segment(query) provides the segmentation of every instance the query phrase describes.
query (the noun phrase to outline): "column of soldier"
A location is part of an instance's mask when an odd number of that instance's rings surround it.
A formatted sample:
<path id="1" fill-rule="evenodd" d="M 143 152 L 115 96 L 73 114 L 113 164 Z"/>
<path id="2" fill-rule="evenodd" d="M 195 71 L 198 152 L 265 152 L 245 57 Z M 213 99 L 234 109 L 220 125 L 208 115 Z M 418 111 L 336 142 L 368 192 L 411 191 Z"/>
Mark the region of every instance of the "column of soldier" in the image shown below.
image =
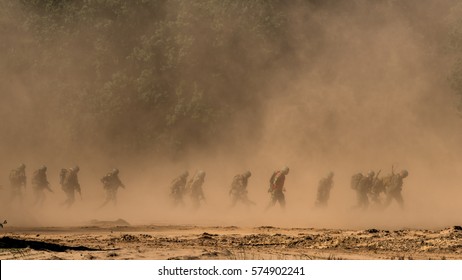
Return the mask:
<path id="1" fill-rule="evenodd" d="M 77 192 L 81 198 L 82 196 L 81 190 L 78 178 L 79 167 L 77 166 L 70 168 L 65 168 L 61 169 L 59 175 L 61 187 L 66 196 L 66 200 L 62 204 L 69 207 L 75 203 L 75 195 Z M 48 181 L 47 174 L 47 166 L 43 166 L 33 172 L 31 183 L 35 199 L 34 201 L 34 205 L 42 205 L 45 200 L 45 191 L 53 192 Z M 25 164 L 21 164 L 20 166 L 12 170 L 9 175 L 11 190 L 11 202 L 17 200 L 21 201 L 22 203 L 23 197 L 22 189 L 26 188 L 27 181 L 26 176 L 26 168 Z M 113 169 L 104 176 L 101 181 L 106 192 L 106 199 L 101 207 L 112 201 L 116 205 L 116 198 L 118 187 L 126 188 L 118 177 L 119 171 L 118 169 Z"/>
<path id="2" fill-rule="evenodd" d="M 379 177 L 380 171 L 376 174 L 372 170 L 367 174 L 357 173 L 351 177 L 351 187 L 357 194 L 357 204 L 353 208 L 362 209 L 367 209 L 371 200 L 374 205 L 386 208 L 394 200 L 403 208 L 403 199 L 401 193 L 404 178 L 408 177 L 408 172 L 404 170 L 396 174 L 392 171 L 388 176 Z M 205 200 L 205 196 L 202 188 L 206 173 L 200 169 L 188 180 L 189 173 L 186 171 L 173 180 L 170 185 L 170 196 L 175 206 L 184 206 L 184 197 L 189 194 L 194 208 L 198 209 Z M 75 202 L 75 193 L 82 195 L 78 178 L 79 166 L 61 170 L 59 175 L 62 189 L 66 195 L 66 199 L 62 204 L 69 207 Z M 285 179 L 289 172 L 289 168 L 285 167 L 279 170 L 274 171 L 270 178 L 268 192 L 271 197 L 267 209 L 279 203 L 281 207 L 285 208 Z M 247 206 L 256 205 L 247 195 L 247 187 L 251 172 L 247 171 L 235 176 L 232 180 L 229 192 L 231 199 L 231 206 L 241 203 Z M 42 205 L 45 199 L 45 191 L 53 192 L 47 178 L 47 167 L 43 166 L 33 172 L 32 184 L 35 200 L 34 204 Z M 101 206 L 102 208 L 110 202 L 116 204 L 118 187 L 125 188 L 118 175 L 119 169 L 113 169 L 101 179 L 106 195 L 106 199 Z M 12 170 L 9 177 L 12 193 L 12 200 L 22 200 L 22 188 L 26 188 L 26 166 L 22 164 L 17 168 Z M 315 205 L 321 208 L 327 206 L 333 183 L 334 172 L 329 172 L 327 176 L 319 181 Z"/>

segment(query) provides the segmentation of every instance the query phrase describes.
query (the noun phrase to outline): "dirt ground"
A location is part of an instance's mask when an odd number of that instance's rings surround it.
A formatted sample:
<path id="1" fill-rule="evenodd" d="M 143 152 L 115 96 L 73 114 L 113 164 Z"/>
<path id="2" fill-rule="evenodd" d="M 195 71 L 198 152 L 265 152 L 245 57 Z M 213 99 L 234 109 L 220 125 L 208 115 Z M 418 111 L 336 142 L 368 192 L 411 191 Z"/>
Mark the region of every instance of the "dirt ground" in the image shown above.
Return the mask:
<path id="1" fill-rule="evenodd" d="M 229 226 L 225 227 L 177 225 L 130 225 L 124 220 L 120 219 L 115 221 L 90 221 L 87 226 L 73 227 L 44 227 L 40 228 L 12 227 L 5 226 L 2 230 L 0 241 L 0 259 L 5 260 L 13 259 L 32 260 L 86 260 L 90 259 L 107 260 L 113 259 L 132 260 L 198 259 L 241 260 L 269 260 L 332 259 L 336 260 L 351 259 L 461 259 L 462 254 L 462 227 L 455 226 L 438 230 L 411 229 L 393 230 L 368 229 L 364 230 L 337 230 L 306 228 L 280 228 L 269 226 L 249 228 Z"/>

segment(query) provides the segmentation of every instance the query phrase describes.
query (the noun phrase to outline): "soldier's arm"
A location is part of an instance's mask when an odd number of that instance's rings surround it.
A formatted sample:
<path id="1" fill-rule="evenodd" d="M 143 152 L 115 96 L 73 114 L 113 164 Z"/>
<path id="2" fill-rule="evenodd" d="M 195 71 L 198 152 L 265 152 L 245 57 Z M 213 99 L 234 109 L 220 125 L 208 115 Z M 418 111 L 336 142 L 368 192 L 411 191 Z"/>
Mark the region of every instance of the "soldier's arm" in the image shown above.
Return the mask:
<path id="1" fill-rule="evenodd" d="M 274 180 L 276 175 L 276 173 L 273 173 L 269 181 L 270 186 L 272 186 L 274 184 Z"/>

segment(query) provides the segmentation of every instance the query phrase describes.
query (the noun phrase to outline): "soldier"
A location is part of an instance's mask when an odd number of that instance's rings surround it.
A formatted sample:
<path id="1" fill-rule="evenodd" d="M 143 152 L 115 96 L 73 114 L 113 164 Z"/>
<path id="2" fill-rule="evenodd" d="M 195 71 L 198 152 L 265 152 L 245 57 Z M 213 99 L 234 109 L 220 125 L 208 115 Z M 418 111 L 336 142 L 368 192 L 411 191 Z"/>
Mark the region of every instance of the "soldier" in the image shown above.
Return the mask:
<path id="1" fill-rule="evenodd" d="M 284 192 L 285 192 L 284 184 L 286 175 L 290 172 L 288 167 L 285 167 L 281 170 L 274 171 L 270 179 L 270 183 L 268 191 L 271 195 L 271 200 L 268 206 L 267 205 L 267 209 L 273 206 L 278 202 L 282 208 L 285 208 L 285 204 L 286 204 Z"/>
<path id="2" fill-rule="evenodd" d="M 384 205 L 384 207 L 388 207 L 394 198 L 396 200 L 399 205 L 401 209 L 404 209 L 404 203 L 401 192 L 402 190 L 403 183 L 403 179 L 407 177 L 408 175 L 408 171 L 403 169 L 400 173 L 396 174 L 392 174 L 389 181 L 386 185 L 385 187 L 386 199 Z"/>
<path id="3" fill-rule="evenodd" d="M 79 171 L 80 170 L 78 166 L 75 166 L 75 167 L 67 169 L 61 169 L 60 176 L 60 182 L 61 186 L 67 197 L 67 198 L 63 204 L 68 206 L 69 208 L 75 201 L 75 190 L 79 193 L 81 198 L 82 198 L 80 185 L 78 181 L 78 177 L 77 175 Z"/>
<path id="4" fill-rule="evenodd" d="M 319 182 L 317 192 L 317 198 L 315 203 L 316 207 L 326 207 L 330 194 L 330 190 L 332 189 L 333 185 L 333 180 L 334 174 L 335 173 L 331 172 L 326 176 L 328 177 L 322 178 Z"/>
<path id="5" fill-rule="evenodd" d="M 44 191 L 45 189 L 52 193 L 53 193 L 52 189 L 50 188 L 49 183 L 47 179 L 47 173 L 46 175 L 47 168 L 46 166 L 42 166 L 37 170 L 33 173 L 32 182 L 32 183 L 35 199 L 34 205 L 37 205 L 42 206 L 44 201 L 45 201 L 45 196 Z"/>
<path id="6" fill-rule="evenodd" d="M 351 187 L 356 191 L 357 197 L 357 204 L 355 208 L 363 209 L 367 209 L 369 204 L 368 193 L 370 192 L 373 182 L 375 173 L 372 171 L 370 171 L 367 176 L 365 176 L 359 173 L 352 176 Z"/>
<path id="7" fill-rule="evenodd" d="M 174 205 L 177 206 L 184 206 L 183 196 L 184 196 L 186 190 L 187 176 L 188 178 L 190 172 L 186 171 L 172 181 L 170 185 L 170 195 L 173 200 Z"/>
<path id="8" fill-rule="evenodd" d="M 251 176 L 251 171 L 244 172 L 246 173 L 235 175 L 231 184 L 231 188 L 229 192 L 229 194 L 232 198 L 232 203 L 231 207 L 234 207 L 238 201 L 240 201 L 247 206 L 256 204 L 253 201 L 249 200 L 247 196 L 248 191 L 247 190 L 248 180 Z"/>
<path id="9" fill-rule="evenodd" d="M 26 183 L 27 185 L 26 179 L 25 168 L 26 168 L 25 164 L 21 164 L 20 166 L 15 169 L 11 170 L 9 177 L 11 188 L 11 201 L 13 201 L 17 198 L 18 198 L 20 203 L 22 203 L 23 197 L 22 191 L 22 187 L 26 188 Z"/>
<path id="10" fill-rule="evenodd" d="M 381 194 L 385 192 L 385 183 L 384 183 L 387 179 L 387 177 L 383 178 L 378 178 L 378 176 L 376 176 L 376 177 L 373 181 L 370 191 L 370 193 L 369 195 L 372 202 L 374 204 L 379 207 L 382 203 L 381 196 Z"/>
<path id="11" fill-rule="evenodd" d="M 101 180 L 103 184 L 104 189 L 106 192 L 106 199 L 104 203 L 100 206 L 100 208 L 105 206 L 105 205 L 111 201 L 116 205 L 117 203 L 117 192 L 119 187 L 125 188 L 124 184 L 123 184 L 118 176 L 119 172 L 120 171 L 116 168 L 110 172 L 105 175 Z"/>
<path id="12" fill-rule="evenodd" d="M 189 180 L 187 189 L 188 188 L 189 189 L 191 193 L 191 197 L 194 209 L 198 209 L 201 205 L 201 201 L 205 201 L 205 197 L 203 191 L 202 186 L 204 182 L 206 173 L 203 171 L 199 171 Z"/>

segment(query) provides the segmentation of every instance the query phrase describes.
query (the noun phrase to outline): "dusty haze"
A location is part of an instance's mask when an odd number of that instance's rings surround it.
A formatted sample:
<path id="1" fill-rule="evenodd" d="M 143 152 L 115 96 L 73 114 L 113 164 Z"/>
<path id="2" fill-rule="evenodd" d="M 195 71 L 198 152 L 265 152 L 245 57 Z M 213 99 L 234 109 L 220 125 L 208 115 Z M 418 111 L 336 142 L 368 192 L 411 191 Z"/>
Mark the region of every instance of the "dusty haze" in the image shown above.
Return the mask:
<path id="1" fill-rule="evenodd" d="M 62 101 L 73 97 L 71 87 L 75 92 L 95 96 L 104 93 L 91 86 L 84 69 L 95 58 L 77 38 L 87 43 L 94 35 L 88 27 L 76 25 L 72 41 L 55 30 L 49 52 L 63 48 L 65 56 L 44 57 L 47 44 L 34 47 L 34 27 L 25 28 L 24 13 L 35 13 L 18 4 L 1 1 L 0 24 L 2 58 L 9 62 L 0 64 L 1 85 L 0 122 L 0 182 L 3 186 L 1 213 L 11 226 L 30 226 L 80 225 L 92 219 L 109 220 L 122 218 L 133 224 L 149 223 L 178 224 L 352 228 L 441 227 L 462 223 L 460 216 L 462 135 L 460 112 L 456 109 L 459 98 L 449 86 L 448 80 L 454 56 L 446 47 L 451 27 L 462 9 L 453 1 L 390 1 L 354 1 L 350 4 L 336 4 L 332 1 L 287 4 L 282 11 L 291 16 L 285 23 L 285 46 L 275 46 L 268 42 L 267 48 L 252 49 L 252 43 L 260 38 L 248 38 L 232 19 L 223 20 L 222 37 L 235 39 L 253 60 L 231 61 L 225 68 L 230 77 L 214 87 L 212 102 L 226 101 L 234 113 L 219 117 L 214 134 L 203 134 L 199 128 L 190 130 L 192 143 L 184 143 L 179 153 L 152 140 L 152 147 L 144 143 L 134 149 L 133 131 L 122 130 L 111 134 L 101 119 L 93 119 L 86 104 L 73 103 L 69 108 L 63 108 Z M 395 204 L 384 211 L 359 212 L 350 209 L 356 202 L 356 196 L 349 184 L 352 173 L 382 170 L 382 175 L 390 173 L 393 165 L 395 170 L 407 169 L 410 175 L 405 181 L 403 192 L 406 208 L 402 213 Z M 43 164 L 48 165 L 48 177 L 55 194 L 48 194 L 43 210 L 32 207 L 33 196 L 29 185 L 23 209 L 18 204 L 9 205 L 8 173 L 24 161 L 29 181 L 33 171 Z M 208 202 L 196 212 L 191 210 L 188 198 L 185 209 L 173 209 L 168 194 L 170 181 L 185 170 L 194 173 L 198 168 L 207 172 L 204 190 Z M 79 175 L 83 196 L 70 210 L 60 207 L 65 197 L 58 183 L 59 168 L 77 165 L 81 168 Z M 283 211 L 277 207 L 265 212 L 269 197 L 267 191 L 268 181 L 273 171 L 287 165 L 291 169 L 286 181 L 287 210 Z M 244 207 L 229 208 L 229 186 L 234 175 L 247 170 L 253 171 L 249 183 L 249 197 L 258 204 L 249 210 Z M 120 168 L 120 178 L 128 188 L 119 190 L 119 205 L 96 210 L 106 197 L 99 179 L 114 166 Z M 248 91 L 234 75 L 267 58 L 277 48 L 287 55 L 258 65 L 267 66 L 256 71 L 249 99 L 231 99 L 228 92 Z M 146 112 L 140 107 L 132 107 L 129 115 L 120 115 L 116 122 L 141 129 L 163 118 L 162 105 Z M 317 184 L 330 170 L 335 174 L 329 207 L 323 211 L 314 208 Z M 207 69 L 207 61 L 215 59 L 214 53 L 205 53 L 199 48 L 191 51 L 195 55 L 195 79 L 201 79 L 205 88 L 209 77 L 196 69 Z M 177 7 L 178 1 L 170 1 L 162 12 L 169 16 L 189 7 Z M 199 26 L 185 26 L 183 33 L 200 34 L 206 42 L 208 37 Z M 35 73 L 33 65 L 46 62 L 51 71 Z M 54 81 L 66 80 L 69 88 L 54 88 Z M 116 60 L 119 56 L 118 46 L 109 46 Z M 111 76 L 103 64 L 101 76 Z M 192 72 L 176 74 L 188 80 Z M 172 135 L 180 135 L 172 125 Z M 139 26 L 144 32 L 150 28 Z"/>

